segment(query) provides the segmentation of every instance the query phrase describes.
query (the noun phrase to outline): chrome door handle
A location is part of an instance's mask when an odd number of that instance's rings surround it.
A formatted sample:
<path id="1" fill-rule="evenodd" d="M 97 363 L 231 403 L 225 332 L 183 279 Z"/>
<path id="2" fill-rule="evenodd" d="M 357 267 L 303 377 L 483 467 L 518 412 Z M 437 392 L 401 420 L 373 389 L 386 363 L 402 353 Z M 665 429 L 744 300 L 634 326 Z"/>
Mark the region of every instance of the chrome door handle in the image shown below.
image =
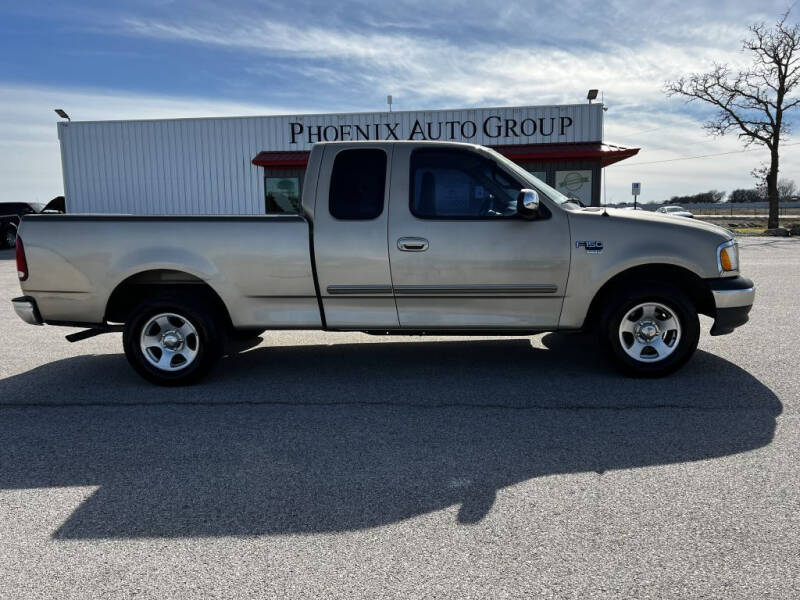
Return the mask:
<path id="1" fill-rule="evenodd" d="M 402 251 L 413 252 L 420 252 L 425 251 L 429 248 L 429 243 L 427 239 L 416 237 L 404 237 L 398 239 L 397 244 L 398 249 Z"/>

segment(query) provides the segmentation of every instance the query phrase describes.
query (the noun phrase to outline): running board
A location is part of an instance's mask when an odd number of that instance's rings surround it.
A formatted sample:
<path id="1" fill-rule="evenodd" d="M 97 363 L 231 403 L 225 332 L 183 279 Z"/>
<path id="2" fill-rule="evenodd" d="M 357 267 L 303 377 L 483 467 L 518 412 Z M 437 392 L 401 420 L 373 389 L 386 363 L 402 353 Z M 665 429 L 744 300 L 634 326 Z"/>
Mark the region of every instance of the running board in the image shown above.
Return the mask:
<path id="1" fill-rule="evenodd" d="M 71 343 L 73 343 L 87 339 L 101 334 L 121 331 L 123 330 L 122 326 L 109 326 L 102 328 L 92 328 L 66 335 L 65 339 Z"/>

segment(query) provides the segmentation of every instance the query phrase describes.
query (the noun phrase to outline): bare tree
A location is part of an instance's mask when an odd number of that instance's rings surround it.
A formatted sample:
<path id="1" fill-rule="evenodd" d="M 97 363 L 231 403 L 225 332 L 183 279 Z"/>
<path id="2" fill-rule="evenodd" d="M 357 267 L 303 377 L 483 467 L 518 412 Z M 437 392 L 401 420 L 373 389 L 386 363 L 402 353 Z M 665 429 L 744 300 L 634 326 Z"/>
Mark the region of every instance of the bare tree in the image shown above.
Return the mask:
<path id="1" fill-rule="evenodd" d="M 786 178 L 780 178 L 777 184 L 779 195 L 780 201 L 791 201 L 796 193 L 796 185 L 794 180 Z"/>
<path id="2" fill-rule="evenodd" d="M 752 52 L 753 63 L 747 70 L 733 70 L 728 65 L 715 64 L 710 72 L 692 74 L 665 84 L 665 91 L 670 96 L 678 95 L 710 104 L 717 109 L 716 116 L 704 124 L 704 128 L 718 136 L 734 130 L 747 147 L 752 144 L 764 145 L 770 150 L 770 164 L 765 176 L 769 206 L 768 228 L 779 227 L 779 197 L 778 182 L 780 141 L 790 132 L 785 114 L 800 103 L 800 98 L 793 94 L 800 83 L 800 26 L 788 24 L 788 10 L 772 28 L 762 23 L 749 26 L 751 37 L 743 42 L 743 49 Z"/>
<path id="3" fill-rule="evenodd" d="M 796 195 L 797 187 L 794 180 L 786 178 L 778 178 L 777 185 L 779 201 L 790 201 Z M 757 180 L 756 188 L 762 199 L 767 198 L 767 191 L 766 178 L 769 172 L 769 166 L 763 165 L 752 170 L 751 175 Z"/>

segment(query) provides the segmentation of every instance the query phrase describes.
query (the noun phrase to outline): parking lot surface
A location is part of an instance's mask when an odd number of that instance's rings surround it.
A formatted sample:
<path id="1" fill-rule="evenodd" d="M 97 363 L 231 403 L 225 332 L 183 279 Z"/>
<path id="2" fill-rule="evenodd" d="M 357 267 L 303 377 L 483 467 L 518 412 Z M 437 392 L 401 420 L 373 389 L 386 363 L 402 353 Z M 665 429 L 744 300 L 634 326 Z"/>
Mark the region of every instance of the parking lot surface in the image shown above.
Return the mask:
<path id="1" fill-rule="evenodd" d="M 20 294 L 11 251 L 0 251 L 0 598 L 366 598 L 393 597 L 416 598 L 797 598 L 800 593 L 800 395 L 799 352 L 800 239 L 742 239 L 743 274 L 756 280 L 758 292 L 750 323 L 730 336 L 708 337 L 711 321 L 705 318 L 698 353 L 681 372 L 661 380 L 632 380 L 616 374 L 584 336 L 553 334 L 522 338 L 390 338 L 309 332 L 266 333 L 262 343 L 223 359 L 211 377 L 193 388 L 163 389 L 142 382 L 125 363 L 119 333 L 71 344 L 63 339 L 69 329 L 24 325 L 6 300 Z"/>

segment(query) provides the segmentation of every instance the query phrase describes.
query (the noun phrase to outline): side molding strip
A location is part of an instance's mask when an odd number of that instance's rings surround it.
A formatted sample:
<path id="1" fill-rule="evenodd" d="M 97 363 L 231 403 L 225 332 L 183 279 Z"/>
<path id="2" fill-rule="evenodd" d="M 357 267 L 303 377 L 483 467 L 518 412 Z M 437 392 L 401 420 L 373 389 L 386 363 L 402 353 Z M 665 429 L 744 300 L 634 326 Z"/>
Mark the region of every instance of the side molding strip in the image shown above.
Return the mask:
<path id="1" fill-rule="evenodd" d="M 465 286 L 449 285 L 403 285 L 399 286 L 375 285 L 329 285 L 326 290 L 329 295 L 346 295 L 389 294 L 421 296 L 425 295 L 432 296 L 471 295 L 494 296 L 503 296 L 553 294 L 557 292 L 557 286 L 552 284 L 540 284 L 536 285 L 469 285 Z"/>
<path id="2" fill-rule="evenodd" d="M 330 295 L 354 295 L 377 294 L 392 294 L 393 292 L 392 287 L 387 285 L 331 285 L 327 287 L 327 293 Z"/>
<path id="3" fill-rule="evenodd" d="M 503 296 L 522 294 L 552 294 L 557 292 L 557 286 L 552 284 L 538 284 L 534 285 L 469 285 L 465 286 L 447 285 L 435 285 L 431 286 L 415 285 L 398 286 L 394 288 L 396 294 L 401 295 L 469 295 L 478 294 L 482 295 Z"/>

